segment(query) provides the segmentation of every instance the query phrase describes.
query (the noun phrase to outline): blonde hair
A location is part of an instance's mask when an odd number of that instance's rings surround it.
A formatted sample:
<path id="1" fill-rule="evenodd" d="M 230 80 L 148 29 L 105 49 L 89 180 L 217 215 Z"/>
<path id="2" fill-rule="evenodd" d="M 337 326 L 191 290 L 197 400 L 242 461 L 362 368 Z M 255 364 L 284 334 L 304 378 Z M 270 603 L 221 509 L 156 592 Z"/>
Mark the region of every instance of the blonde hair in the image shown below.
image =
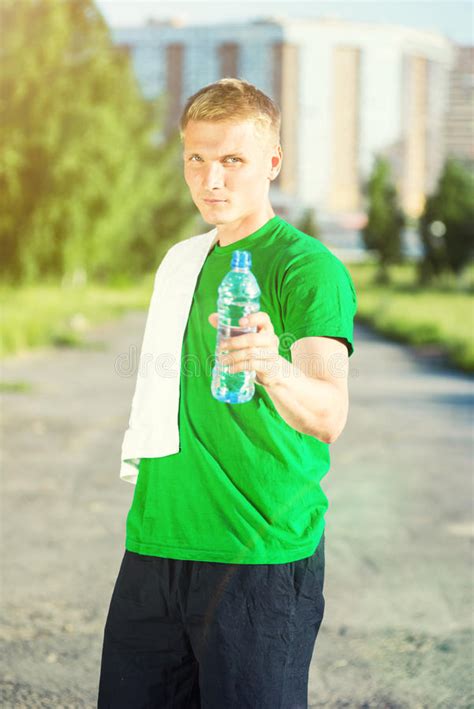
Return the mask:
<path id="1" fill-rule="evenodd" d="M 223 78 L 218 81 L 207 85 L 188 98 L 179 121 L 179 131 L 182 142 L 184 138 L 184 130 L 190 120 L 224 121 L 229 120 L 251 120 L 255 123 L 257 130 L 264 139 L 270 137 L 278 144 L 280 139 L 281 112 L 276 103 L 264 93 L 252 84 L 242 79 L 236 78 Z"/>

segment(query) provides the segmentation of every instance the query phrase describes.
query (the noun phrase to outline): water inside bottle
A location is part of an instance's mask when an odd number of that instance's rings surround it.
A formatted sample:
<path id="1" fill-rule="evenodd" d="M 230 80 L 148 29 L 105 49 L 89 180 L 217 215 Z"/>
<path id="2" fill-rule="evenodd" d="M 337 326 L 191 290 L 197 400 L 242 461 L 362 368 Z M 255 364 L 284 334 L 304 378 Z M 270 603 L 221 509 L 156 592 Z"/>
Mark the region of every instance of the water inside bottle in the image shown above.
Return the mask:
<path id="1" fill-rule="evenodd" d="M 239 326 L 240 319 L 259 310 L 260 291 L 254 275 L 249 271 L 240 272 L 236 269 L 232 269 L 225 277 L 218 289 L 218 325 L 216 337 L 216 345 L 215 362 L 212 374 L 211 390 L 214 397 L 223 403 L 244 403 L 250 400 L 254 394 L 256 373 L 246 370 L 238 372 L 228 372 L 229 366 L 220 364 L 220 356 L 229 352 L 224 349 L 219 349 L 219 344 L 222 339 L 228 339 L 251 333 L 257 332 L 257 327 Z"/>

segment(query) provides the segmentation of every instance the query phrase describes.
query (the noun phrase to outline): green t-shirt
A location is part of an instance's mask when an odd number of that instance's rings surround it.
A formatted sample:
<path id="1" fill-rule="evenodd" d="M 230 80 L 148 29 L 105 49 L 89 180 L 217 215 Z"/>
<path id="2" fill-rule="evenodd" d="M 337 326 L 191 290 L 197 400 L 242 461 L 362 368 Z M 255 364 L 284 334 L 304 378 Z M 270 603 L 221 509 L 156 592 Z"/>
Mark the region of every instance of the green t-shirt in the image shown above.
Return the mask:
<path id="1" fill-rule="evenodd" d="M 278 215 L 249 236 L 226 246 L 215 245 L 208 255 L 198 277 L 184 337 L 181 358 L 179 417 L 180 449 L 178 453 L 158 458 L 142 458 L 132 503 L 126 523 L 126 549 L 143 554 L 177 559 L 246 564 L 285 563 L 307 557 L 313 553 L 323 533 L 328 501 L 319 483 L 330 467 L 329 445 L 309 435 L 296 431 L 281 417 L 264 387 L 256 384 L 253 400 L 242 404 L 226 404 L 218 401 L 211 395 L 211 374 L 215 351 L 217 330 L 208 322 L 208 316 L 217 310 L 218 287 L 230 268 L 232 252 L 237 249 L 251 251 L 253 272 L 261 288 L 260 310 L 269 314 L 276 334 L 280 337 L 280 355 L 291 361 L 290 345 L 297 339 L 308 336 L 346 337 L 350 356 L 353 351 L 353 320 L 357 305 L 356 294 L 351 277 L 345 266 L 322 242 L 301 232 Z"/>

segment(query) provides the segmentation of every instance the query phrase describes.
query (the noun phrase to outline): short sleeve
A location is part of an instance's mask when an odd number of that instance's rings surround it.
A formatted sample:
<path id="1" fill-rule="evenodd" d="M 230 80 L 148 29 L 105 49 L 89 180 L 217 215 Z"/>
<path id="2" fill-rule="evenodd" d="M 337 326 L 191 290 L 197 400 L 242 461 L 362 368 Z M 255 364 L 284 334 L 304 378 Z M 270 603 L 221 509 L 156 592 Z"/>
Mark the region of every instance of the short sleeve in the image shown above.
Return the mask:
<path id="1" fill-rule="evenodd" d="M 295 257 L 286 270 L 282 281 L 281 294 L 282 320 L 287 341 L 295 341 L 303 337 L 316 336 L 323 336 L 345 338 L 348 345 L 348 355 L 351 356 L 354 351 L 353 336 L 354 317 L 357 309 L 357 297 L 352 279 L 345 265 L 333 253 L 306 253 Z"/>

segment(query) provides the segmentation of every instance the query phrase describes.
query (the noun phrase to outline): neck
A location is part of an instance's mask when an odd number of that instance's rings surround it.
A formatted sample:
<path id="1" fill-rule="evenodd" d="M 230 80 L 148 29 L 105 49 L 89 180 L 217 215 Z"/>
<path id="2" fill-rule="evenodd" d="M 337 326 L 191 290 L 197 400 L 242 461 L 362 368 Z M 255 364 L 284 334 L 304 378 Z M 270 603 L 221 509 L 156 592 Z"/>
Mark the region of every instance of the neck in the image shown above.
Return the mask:
<path id="1" fill-rule="evenodd" d="M 255 214 L 241 219 L 230 224 L 217 224 L 218 242 L 219 246 L 226 246 L 237 242 L 253 233 L 266 224 L 275 214 L 271 206 L 260 214 Z"/>

